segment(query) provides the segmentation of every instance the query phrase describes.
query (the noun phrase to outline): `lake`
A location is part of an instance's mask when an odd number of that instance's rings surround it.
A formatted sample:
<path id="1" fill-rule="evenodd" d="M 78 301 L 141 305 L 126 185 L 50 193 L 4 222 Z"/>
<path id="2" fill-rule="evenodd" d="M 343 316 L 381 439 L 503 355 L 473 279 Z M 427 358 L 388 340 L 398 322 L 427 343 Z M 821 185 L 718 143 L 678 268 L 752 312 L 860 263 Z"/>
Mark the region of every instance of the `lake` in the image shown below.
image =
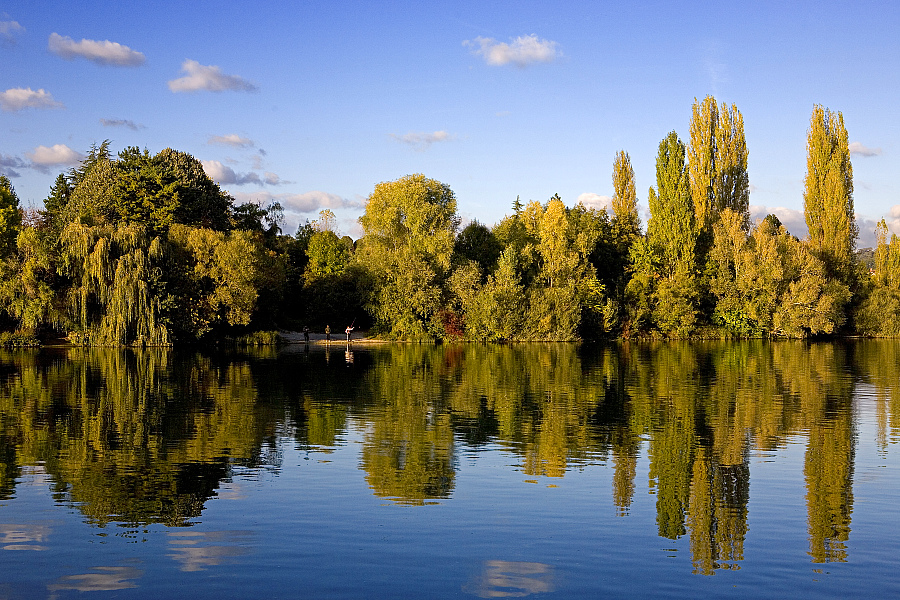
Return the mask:
<path id="1" fill-rule="evenodd" d="M 900 592 L 900 341 L 848 340 L 828 343 L 786 342 L 465 345 L 299 346 L 253 351 L 177 351 L 62 348 L 0 353 L 0 598 L 553 598 L 620 597 L 665 598 L 896 597 Z"/>

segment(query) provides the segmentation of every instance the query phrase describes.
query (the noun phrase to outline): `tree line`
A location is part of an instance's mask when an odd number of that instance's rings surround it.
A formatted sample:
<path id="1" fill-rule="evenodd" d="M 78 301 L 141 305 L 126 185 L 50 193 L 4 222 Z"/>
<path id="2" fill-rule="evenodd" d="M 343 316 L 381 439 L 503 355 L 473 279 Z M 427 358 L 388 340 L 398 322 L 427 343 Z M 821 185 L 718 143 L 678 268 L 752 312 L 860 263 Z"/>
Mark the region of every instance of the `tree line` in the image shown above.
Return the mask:
<path id="1" fill-rule="evenodd" d="M 153 155 L 132 146 L 112 156 L 108 141 L 91 148 L 83 163 L 58 177 L 40 211 L 23 211 L 8 179 L 0 178 L 0 322 L 4 344 L 27 343 L 52 335 L 85 345 L 166 345 L 242 336 L 272 329 L 357 324 L 390 339 L 425 340 L 538 341 L 645 337 L 804 337 L 840 334 L 900 336 L 900 245 L 881 220 L 872 268 L 857 260 L 852 168 L 843 114 L 815 105 L 808 129 L 804 208 L 809 234 L 803 241 L 790 234 L 774 215 L 751 224 L 746 145 L 742 115 L 737 108 L 709 97 L 694 101 L 687 144 L 673 130 L 658 144 L 655 185 L 647 191 L 650 219 L 642 228 L 633 168 L 627 151 L 618 152 L 613 163 L 611 211 L 566 206 L 557 194 L 544 203 L 514 201 L 512 212 L 491 228 L 476 221 L 461 229 L 455 195 L 448 185 L 418 174 L 375 185 L 360 221 L 365 235 L 356 241 L 335 232 L 335 216 L 327 209 L 292 235 L 282 234 L 283 213 L 279 205 L 238 204 L 205 174 L 199 160 L 170 148 Z"/>

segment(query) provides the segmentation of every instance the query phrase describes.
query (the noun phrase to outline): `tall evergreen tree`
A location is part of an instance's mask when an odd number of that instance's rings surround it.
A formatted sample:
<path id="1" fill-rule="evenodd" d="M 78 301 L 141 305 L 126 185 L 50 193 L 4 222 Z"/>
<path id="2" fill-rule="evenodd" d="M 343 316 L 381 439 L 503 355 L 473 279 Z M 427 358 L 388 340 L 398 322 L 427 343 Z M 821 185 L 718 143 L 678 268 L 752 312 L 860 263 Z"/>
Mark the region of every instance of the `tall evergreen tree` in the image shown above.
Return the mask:
<path id="1" fill-rule="evenodd" d="M 850 276 L 851 267 L 858 231 L 855 221 L 853 195 L 853 176 L 849 153 L 848 136 L 842 115 L 816 104 L 812 112 L 807 144 L 808 153 L 804 195 L 804 207 L 811 249 L 825 264 L 830 274 L 846 282 Z"/>
<path id="2" fill-rule="evenodd" d="M 22 217 L 19 205 L 19 200 L 11 183 L 6 176 L 0 174 L 0 257 L 5 257 L 14 250 L 16 238 L 22 222 Z"/>

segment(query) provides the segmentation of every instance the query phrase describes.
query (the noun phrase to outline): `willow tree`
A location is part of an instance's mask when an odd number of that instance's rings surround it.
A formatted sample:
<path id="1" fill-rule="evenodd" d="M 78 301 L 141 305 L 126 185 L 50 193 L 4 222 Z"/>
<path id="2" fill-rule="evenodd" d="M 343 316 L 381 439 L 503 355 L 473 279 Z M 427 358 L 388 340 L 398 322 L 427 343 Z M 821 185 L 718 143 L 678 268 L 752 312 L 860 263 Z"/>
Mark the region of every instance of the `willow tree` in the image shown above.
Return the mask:
<path id="1" fill-rule="evenodd" d="M 379 325 L 394 337 L 418 339 L 442 336 L 443 328 L 439 314 L 442 308 L 443 287 L 450 268 L 455 236 L 460 221 L 456 213 L 456 197 L 448 185 L 415 173 L 394 181 L 378 183 L 366 202 L 365 214 L 360 218 L 365 234 L 360 245 L 362 263 L 374 276 L 376 284 L 371 306 Z"/>
<path id="2" fill-rule="evenodd" d="M 855 221 L 853 194 L 853 175 L 847 133 L 842 115 L 816 104 L 813 110 L 807 137 L 807 173 L 805 178 L 804 199 L 805 218 L 809 231 L 809 241 L 812 251 L 824 261 L 829 274 L 847 282 L 851 274 L 853 257 L 858 231 Z"/>
<path id="3" fill-rule="evenodd" d="M 742 116 L 733 103 L 730 107 L 724 103 L 719 108 L 714 97 L 706 96 L 702 102 L 694 100 L 690 130 L 690 144 L 688 148 L 688 168 L 690 179 L 691 194 L 700 228 L 709 234 L 722 211 L 728 208 L 744 217 L 743 229 L 749 229 L 749 181 L 747 169 L 747 149 L 744 133 Z"/>
<path id="4" fill-rule="evenodd" d="M 66 295 L 66 307 L 74 329 L 69 336 L 73 342 L 88 345 L 113 345 L 132 344 L 165 345 L 170 342 L 168 330 L 162 318 L 162 296 L 159 292 L 160 274 L 159 266 L 163 253 L 163 242 L 157 237 L 150 237 L 144 227 L 135 224 L 123 225 L 90 226 L 73 222 L 63 230 L 60 241 L 62 247 L 60 273 L 73 282 Z"/>

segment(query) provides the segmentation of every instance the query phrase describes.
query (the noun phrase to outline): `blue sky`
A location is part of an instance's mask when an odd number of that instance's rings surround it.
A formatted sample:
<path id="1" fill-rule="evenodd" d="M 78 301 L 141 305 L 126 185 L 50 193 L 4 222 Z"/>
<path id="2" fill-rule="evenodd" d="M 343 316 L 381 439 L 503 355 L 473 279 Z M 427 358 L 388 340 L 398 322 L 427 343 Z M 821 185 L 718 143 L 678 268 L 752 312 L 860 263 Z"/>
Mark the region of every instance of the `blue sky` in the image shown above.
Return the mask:
<path id="1" fill-rule="evenodd" d="M 339 216 L 342 233 L 361 234 L 356 220 L 375 184 L 419 172 L 448 184 L 456 192 L 461 217 L 492 224 L 508 214 L 514 199 L 543 201 L 557 192 L 570 207 L 580 200 L 598 207 L 612 194 L 611 172 L 615 152 L 625 149 L 632 157 L 642 208 L 654 179 L 657 145 L 672 129 L 687 141 L 692 101 L 710 94 L 738 108 L 744 116 L 754 217 L 775 211 L 796 235 L 804 236 L 802 191 L 806 165 L 806 133 L 814 103 L 843 113 L 854 150 L 855 205 L 861 225 L 860 246 L 871 245 L 874 222 L 885 217 L 900 234 L 900 101 L 900 8 L 893 2 L 452 2 L 129 2 L 61 2 L 33 0 L 0 3 L 0 170 L 10 176 L 23 204 L 39 207 L 57 173 L 72 167 L 91 145 L 110 138 L 114 151 L 134 145 L 156 152 L 168 147 L 192 153 L 239 201 L 280 201 L 286 210 L 286 231 L 328 207 Z"/>

